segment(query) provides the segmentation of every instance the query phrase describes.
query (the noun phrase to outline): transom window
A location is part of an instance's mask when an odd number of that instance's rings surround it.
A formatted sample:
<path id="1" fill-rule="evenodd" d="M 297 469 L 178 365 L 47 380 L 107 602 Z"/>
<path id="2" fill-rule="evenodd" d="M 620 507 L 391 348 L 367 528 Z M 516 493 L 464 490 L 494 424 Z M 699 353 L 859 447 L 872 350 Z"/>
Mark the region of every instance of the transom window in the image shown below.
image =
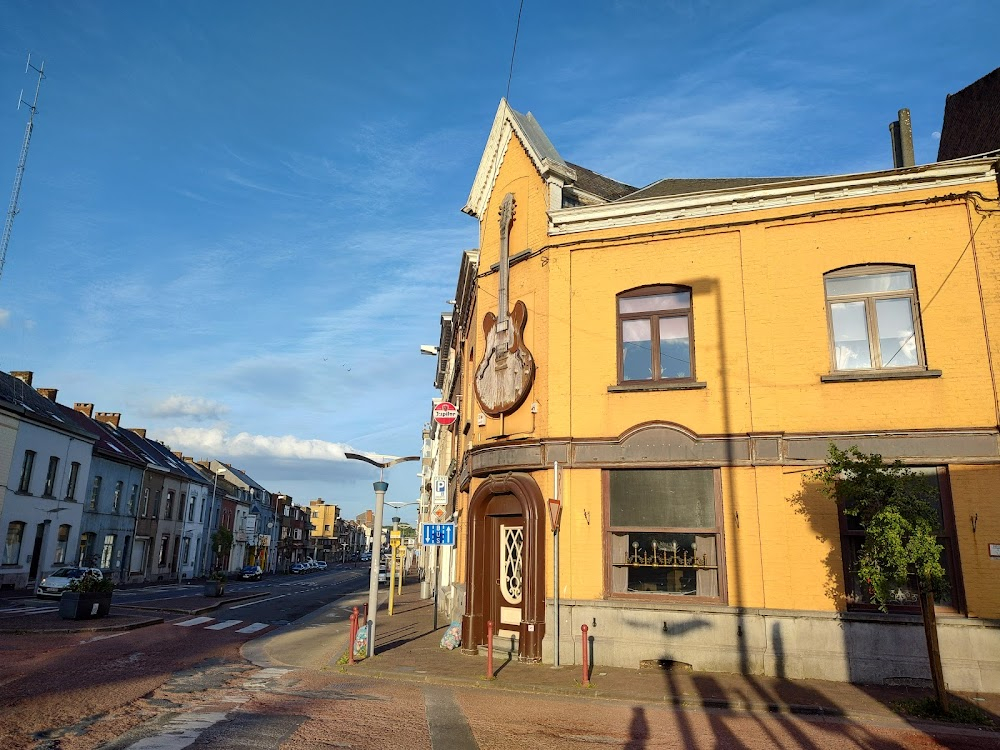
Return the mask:
<path id="1" fill-rule="evenodd" d="M 693 326 L 690 287 L 666 285 L 639 288 L 618 295 L 619 382 L 675 380 L 689 380 L 693 378 Z"/>
<path id="2" fill-rule="evenodd" d="M 635 469 L 607 471 L 608 530 L 610 559 L 609 589 L 612 594 L 655 594 L 725 601 L 720 494 L 718 490 L 718 471 L 714 469 Z"/>
<path id="3" fill-rule="evenodd" d="M 827 273 L 824 278 L 831 338 L 833 370 L 876 370 L 924 367 L 914 275 L 912 269 L 899 266 L 860 266 Z"/>

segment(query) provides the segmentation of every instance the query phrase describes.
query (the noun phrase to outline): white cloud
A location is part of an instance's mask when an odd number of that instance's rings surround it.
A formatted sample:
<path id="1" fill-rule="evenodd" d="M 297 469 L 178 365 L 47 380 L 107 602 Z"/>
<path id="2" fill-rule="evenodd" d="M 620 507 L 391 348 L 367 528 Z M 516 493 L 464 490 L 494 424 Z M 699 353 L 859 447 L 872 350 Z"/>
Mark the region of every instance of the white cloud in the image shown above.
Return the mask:
<path id="1" fill-rule="evenodd" d="M 351 450 L 350 446 L 316 439 L 302 439 L 290 435 L 278 436 L 256 435 L 244 432 L 229 436 L 222 427 L 204 428 L 173 427 L 162 431 L 157 438 L 174 448 L 193 455 L 207 455 L 236 458 L 263 458 L 326 461 L 345 461 L 344 449 Z"/>
<path id="2" fill-rule="evenodd" d="M 10 321 L 10 315 L 11 315 L 9 310 L 0 308 L 0 327 L 7 327 Z"/>
<path id="3" fill-rule="evenodd" d="M 147 416 L 169 418 L 185 417 L 197 420 L 218 419 L 225 415 L 228 411 L 228 407 L 223 404 L 206 399 L 180 395 L 173 395 L 147 409 Z"/>

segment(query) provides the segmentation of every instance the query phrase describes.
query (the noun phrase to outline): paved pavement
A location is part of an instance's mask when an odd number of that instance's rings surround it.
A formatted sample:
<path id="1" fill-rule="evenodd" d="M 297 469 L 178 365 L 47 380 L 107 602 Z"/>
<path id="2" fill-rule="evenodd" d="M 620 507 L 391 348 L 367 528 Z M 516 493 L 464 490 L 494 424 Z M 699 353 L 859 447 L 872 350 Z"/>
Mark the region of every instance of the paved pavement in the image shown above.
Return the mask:
<path id="1" fill-rule="evenodd" d="M 335 669 L 346 675 L 497 690 L 629 701 L 633 703 L 664 703 L 682 706 L 812 715 L 854 717 L 884 721 L 899 721 L 899 714 L 890 706 L 894 701 L 932 696 L 930 689 L 863 685 L 815 680 L 795 680 L 717 673 L 679 672 L 593 666 L 586 687 L 581 666 L 554 667 L 546 664 L 524 664 L 495 653 L 492 678 L 488 675 L 485 648 L 476 657 L 441 648 L 440 641 L 448 624 L 442 621 L 434 632 L 432 600 L 419 599 L 419 585 L 414 582 L 396 599 L 393 616 L 389 618 L 384 602 L 380 605 L 376 630 L 376 656 L 352 665 L 343 663 L 348 652 L 350 607 L 355 604 L 363 606 L 364 596 L 334 603 L 303 620 L 243 645 L 242 654 L 259 666 L 327 670 Z M 1000 694 L 954 694 L 958 698 L 991 713 L 1000 727 Z M 325 647 L 319 652 L 302 647 L 302 636 Z"/>

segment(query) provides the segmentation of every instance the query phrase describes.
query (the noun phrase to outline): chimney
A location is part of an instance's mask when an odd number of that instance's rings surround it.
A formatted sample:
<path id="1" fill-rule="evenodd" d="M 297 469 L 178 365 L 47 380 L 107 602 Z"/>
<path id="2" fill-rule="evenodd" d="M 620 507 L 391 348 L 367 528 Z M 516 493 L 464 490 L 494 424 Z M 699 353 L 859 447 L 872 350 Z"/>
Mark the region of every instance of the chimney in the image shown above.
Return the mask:
<path id="1" fill-rule="evenodd" d="M 109 424 L 118 429 L 121 415 L 120 413 L 105 412 L 97 412 L 94 418 L 99 422 Z"/>
<path id="2" fill-rule="evenodd" d="M 93 414 L 94 405 L 91 403 L 86 403 L 78 402 L 73 405 L 74 410 L 79 412 L 83 414 L 88 417 L 92 418 Z"/>
<path id="3" fill-rule="evenodd" d="M 129 428 L 130 430 L 141 438 L 146 438 L 146 430 L 142 428 Z"/>
<path id="4" fill-rule="evenodd" d="M 31 371 L 11 371 L 10 375 L 20 380 L 29 386 L 32 386 L 33 372 Z"/>
<path id="5" fill-rule="evenodd" d="M 37 391 L 41 396 L 51 401 L 56 402 L 57 394 L 59 389 L 49 388 L 38 388 Z"/>
<path id="6" fill-rule="evenodd" d="M 183 460 L 184 459 L 183 454 L 181 451 L 171 451 L 173 455 L 179 459 Z"/>
<path id="7" fill-rule="evenodd" d="M 900 168 L 911 167 L 915 165 L 915 161 L 912 136 L 912 129 L 909 109 L 905 108 L 898 111 L 898 120 L 891 123 L 889 127 L 892 143 L 894 168 Z"/>

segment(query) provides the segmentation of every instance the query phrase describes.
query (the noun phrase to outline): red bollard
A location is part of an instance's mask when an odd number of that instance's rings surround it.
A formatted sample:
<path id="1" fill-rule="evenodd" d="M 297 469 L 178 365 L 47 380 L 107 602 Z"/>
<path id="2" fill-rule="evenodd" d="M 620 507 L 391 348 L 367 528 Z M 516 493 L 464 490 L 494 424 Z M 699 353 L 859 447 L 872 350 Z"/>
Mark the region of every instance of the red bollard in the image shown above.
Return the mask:
<path id="1" fill-rule="evenodd" d="M 356 638 L 358 630 L 358 619 L 359 613 L 357 607 L 354 607 L 350 619 L 351 626 L 350 629 L 350 633 L 349 656 L 348 663 L 352 665 L 355 664 L 355 654 L 354 656 Z"/>
<path id="2" fill-rule="evenodd" d="M 487 624 L 487 679 L 493 679 L 493 625 L 492 621 L 488 621 Z"/>
<path id="3" fill-rule="evenodd" d="M 367 601 L 364 605 L 364 620 L 367 624 L 369 616 L 368 605 Z"/>
<path id="4" fill-rule="evenodd" d="M 583 678 L 582 685 L 585 687 L 589 686 L 589 653 L 588 630 L 588 626 L 584 623 L 581 627 L 582 633 L 582 652 Z"/>

